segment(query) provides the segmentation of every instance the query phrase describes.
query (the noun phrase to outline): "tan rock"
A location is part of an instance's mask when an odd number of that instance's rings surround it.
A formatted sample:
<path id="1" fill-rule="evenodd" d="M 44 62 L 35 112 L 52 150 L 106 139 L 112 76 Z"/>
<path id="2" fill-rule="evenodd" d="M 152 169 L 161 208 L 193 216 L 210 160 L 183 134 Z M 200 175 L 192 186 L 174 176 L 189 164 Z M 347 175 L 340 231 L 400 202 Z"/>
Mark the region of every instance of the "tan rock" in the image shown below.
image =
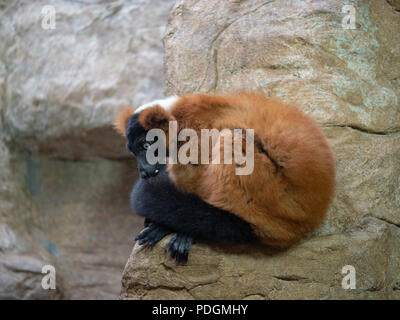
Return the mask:
<path id="1" fill-rule="evenodd" d="M 400 1 L 398 0 L 387 0 L 388 3 L 392 6 L 394 10 L 399 11 L 400 11 Z"/>
<path id="2" fill-rule="evenodd" d="M 335 226 L 336 232 L 347 231 L 357 227 L 363 217 L 372 216 L 400 226 L 400 133 L 381 135 L 362 132 L 349 128 L 326 128 L 325 132 L 333 148 L 336 160 L 337 168 L 336 178 L 337 182 L 336 195 L 325 225 Z"/>
<path id="3" fill-rule="evenodd" d="M 136 245 L 125 268 L 122 283 L 123 288 L 121 294 L 122 299 L 302 299 L 362 299 L 373 298 L 378 299 L 399 298 L 400 294 L 396 286 L 397 279 L 389 271 L 399 267 L 399 259 L 386 259 L 395 252 L 399 242 L 393 241 L 394 236 L 399 237 L 399 229 L 372 218 L 365 219 L 358 230 L 347 233 L 312 238 L 286 251 L 278 252 L 255 246 L 222 247 L 200 243 L 193 246 L 187 265 L 178 265 L 165 254 L 163 247 L 167 244 L 168 238 L 164 240 L 152 250 Z M 347 265 L 355 266 L 356 273 L 356 290 L 346 290 L 342 288 L 342 279 L 347 274 L 342 274 L 342 268 Z"/>
<path id="4" fill-rule="evenodd" d="M 319 121 L 322 125 L 334 151 L 337 165 L 337 183 L 336 196 L 323 225 L 300 244 L 286 251 L 275 253 L 257 247 L 227 248 L 199 243 L 194 245 L 187 266 L 178 266 L 164 257 L 163 249 L 167 240 L 152 251 L 145 251 L 136 246 L 125 268 L 121 297 L 131 299 L 163 298 L 228 299 L 399 299 L 400 264 L 398 249 L 400 245 L 400 57 L 400 17 L 395 10 L 395 1 L 376 0 L 352 2 L 356 13 L 356 26 L 355 30 L 343 28 L 342 21 L 346 14 L 342 12 L 343 2 L 338 0 L 320 1 L 209 1 L 182 0 L 177 2 L 171 15 L 165 39 L 165 59 L 168 94 L 194 92 L 223 92 L 241 89 L 258 90 L 296 105 Z M 355 266 L 357 283 L 355 291 L 342 289 L 342 268 L 346 265 Z"/>
<path id="5" fill-rule="evenodd" d="M 296 104 L 325 124 L 348 125 L 374 132 L 391 132 L 400 130 L 399 86 L 400 50 L 400 17 L 385 0 L 376 0 L 371 2 L 359 1 L 354 3 L 356 15 L 356 29 L 343 29 L 341 20 L 346 16 L 342 12 L 343 2 L 338 0 L 324 0 L 308 2 L 275 1 L 210 1 L 180 0 L 175 6 L 166 32 L 165 45 L 166 50 L 165 59 L 167 78 L 167 93 L 210 92 L 221 92 L 241 89 L 260 90 L 268 94 Z"/>

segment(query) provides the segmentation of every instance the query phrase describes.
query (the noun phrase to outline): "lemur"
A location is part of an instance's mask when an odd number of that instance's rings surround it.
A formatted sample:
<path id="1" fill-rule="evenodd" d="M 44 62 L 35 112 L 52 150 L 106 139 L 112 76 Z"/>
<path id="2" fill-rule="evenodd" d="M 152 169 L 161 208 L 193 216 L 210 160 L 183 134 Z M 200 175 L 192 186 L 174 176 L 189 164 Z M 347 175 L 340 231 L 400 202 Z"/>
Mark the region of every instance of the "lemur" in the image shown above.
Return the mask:
<path id="1" fill-rule="evenodd" d="M 131 202 L 134 212 L 146 218 L 147 228 L 136 237 L 140 244 L 153 246 L 169 233 L 175 233 L 166 248 L 177 261 L 186 261 L 193 239 L 236 244 L 257 241 L 272 247 L 287 247 L 296 243 L 307 233 L 316 229 L 322 222 L 333 196 L 335 184 L 335 168 L 333 154 L 320 127 L 312 118 L 293 106 L 258 93 L 240 92 L 225 95 L 197 94 L 170 97 L 143 105 L 138 108 L 123 108 L 117 115 L 115 125 L 117 130 L 127 138 L 127 147 L 136 157 L 141 177 L 131 192 Z M 177 133 L 186 128 L 192 128 L 200 137 L 202 129 L 254 129 L 254 169 L 251 174 L 238 175 L 236 170 L 239 164 L 234 162 L 230 164 L 221 163 L 193 164 L 172 163 L 162 164 L 151 164 L 147 161 L 146 152 L 154 141 L 146 141 L 146 135 L 152 129 L 161 129 L 166 134 L 165 147 L 168 155 L 169 121 L 177 121 Z"/>

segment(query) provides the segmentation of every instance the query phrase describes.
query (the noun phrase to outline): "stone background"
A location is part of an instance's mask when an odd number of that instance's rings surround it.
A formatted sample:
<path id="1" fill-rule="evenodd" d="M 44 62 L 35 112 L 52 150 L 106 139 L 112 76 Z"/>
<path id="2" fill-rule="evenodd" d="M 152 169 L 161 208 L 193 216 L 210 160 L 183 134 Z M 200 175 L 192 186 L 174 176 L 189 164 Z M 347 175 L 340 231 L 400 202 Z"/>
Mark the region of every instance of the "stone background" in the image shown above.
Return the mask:
<path id="1" fill-rule="evenodd" d="M 159 0 L 121 1 L 90 0 L 74 1 L 0 1 L 0 259 L 0 298 L 62 298 L 117 299 L 120 291 L 122 271 L 133 245 L 133 236 L 142 228 L 142 221 L 131 213 L 128 200 L 130 190 L 136 177 L 136 164 L 126 152 L 124 140 L 113 131 L 111 125 L 115 112 L 121 105 L 137 105 L 162 96 L 164 88 L 162 38 L 173 1 Z M 41 288 L 41 269 L 46 263 L 56 266 L 57 291 L 46 291 Z M 56 11 L 56 29 L 42 29 L 42 8 L 46 5 L 53 5 Z"/>
<path id="2" fill-rule="evenodd" d="M 343 29 L 343 1 L 337 0 L 263 0 L 138 0 L 134 1 L 81 0 L 17 1 L 0 0 L 0 218 L 0 298 L 64 298 L 115 299 L 120 292 L 122 275 L 122 299 L 178 298 L 286 299 L 297 298 L 348 299 L 359 298 L 400 299 L 400 32 L 400 2 L 396 0 L 355 0 L 356 30 Z M 124 142 L 111 128 L 114 112 L 122 105 L 138 105 L 167 94 L 194 92 L 225 92 L 239 89 L 258 90 L 296 105 L 320 121 L 333 148 L 337 164 L 337 187 L 335 200 L 322 227 L 297 246 L 281 253 L 253 246 L 232 248 L 199 243 L 193 246 L 188 266 L 177 266 L 162 252 L 167 238 L 151 252 L 136 245 L 128 260 L 133 243 L 132 238 L 142 227 L 140 219 L 131 214 L 128 201 L 129 191 L 136 177 L 136 164 L 125 151 Z M 46 264 L 55 265 L 57 272 L 57 291 L 41 290 L 41 267 Z M 342 267 L 349 264 L 357 269 L 357 290 L 342 290 Z M 56 10 L 56 29 L 44 30 L 41 26 L 44 5 L 53 5 Z"/>

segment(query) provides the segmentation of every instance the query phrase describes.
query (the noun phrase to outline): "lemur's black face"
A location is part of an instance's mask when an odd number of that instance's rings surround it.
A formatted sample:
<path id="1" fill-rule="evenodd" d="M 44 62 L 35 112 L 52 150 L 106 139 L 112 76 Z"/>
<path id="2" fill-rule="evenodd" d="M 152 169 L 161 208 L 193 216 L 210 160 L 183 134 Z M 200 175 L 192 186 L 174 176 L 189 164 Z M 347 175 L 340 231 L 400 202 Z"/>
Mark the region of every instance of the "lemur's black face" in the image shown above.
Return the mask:
<path id="1" fill-rule="evenodd" d="M 126 134 L 128 141 L 126 145 L 127 149 L 134 154 L 138 164 L 138 168 L 141 178 L 145 178 L 144 179 L 156 176 L 165 166 L 165 165 L 157 163 L 155 164 L 150 164 L 147 160 L 146 154 L 148 149 L 153 142 L 146 140 L 146 136 L 147 132 L 140 124 L 138 120 L 138 114 L 133 114 L 128 121 L 126 129 Z"/>

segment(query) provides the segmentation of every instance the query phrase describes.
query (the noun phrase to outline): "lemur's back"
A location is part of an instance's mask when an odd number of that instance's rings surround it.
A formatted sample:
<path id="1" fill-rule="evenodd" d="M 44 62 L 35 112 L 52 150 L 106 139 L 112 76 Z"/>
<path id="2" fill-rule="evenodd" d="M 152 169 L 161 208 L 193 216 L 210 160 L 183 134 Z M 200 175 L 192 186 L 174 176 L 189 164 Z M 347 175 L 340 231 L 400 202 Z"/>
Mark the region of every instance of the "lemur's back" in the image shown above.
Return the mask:
<path id="1" fill-rule="evenodd" d="M 254 172 L 249 175 L 236 175 L 235 164 L 219 164 L 201 165 L 192 169 L 196 174 L 192 175 L 193 179 L 188 178 L 187 168 L 178 165 L 170 168 L 172 175 L 176 177 L 184 173 L 185 182 L 181 184 L 178 177 L 178 184 L 197 194 L 208 203 L 234 213 L 253 225 L 257 234 L 268 244 L 276 246 L 287 246 L 299 240 L 303 234 L 317 228 L 323 219 L 333 195 L 335 182 L 334 158 L 323 132 L 315 121 L 295 107 L 285 104 L 278 100 L 271 99 L 259 94 L 237 93 L 232 95 L 218 96 L 197 95 L 187 96 L 183 109 L 190 110 L 190 117 L 181 110 L 178 102 L 175 110 L 171 110 L 173 115 L 177 115 L 178 124 L 181 117 L 184 127 L 205 128 L 233 128 L 254 129 L 255 141 Z"/>

